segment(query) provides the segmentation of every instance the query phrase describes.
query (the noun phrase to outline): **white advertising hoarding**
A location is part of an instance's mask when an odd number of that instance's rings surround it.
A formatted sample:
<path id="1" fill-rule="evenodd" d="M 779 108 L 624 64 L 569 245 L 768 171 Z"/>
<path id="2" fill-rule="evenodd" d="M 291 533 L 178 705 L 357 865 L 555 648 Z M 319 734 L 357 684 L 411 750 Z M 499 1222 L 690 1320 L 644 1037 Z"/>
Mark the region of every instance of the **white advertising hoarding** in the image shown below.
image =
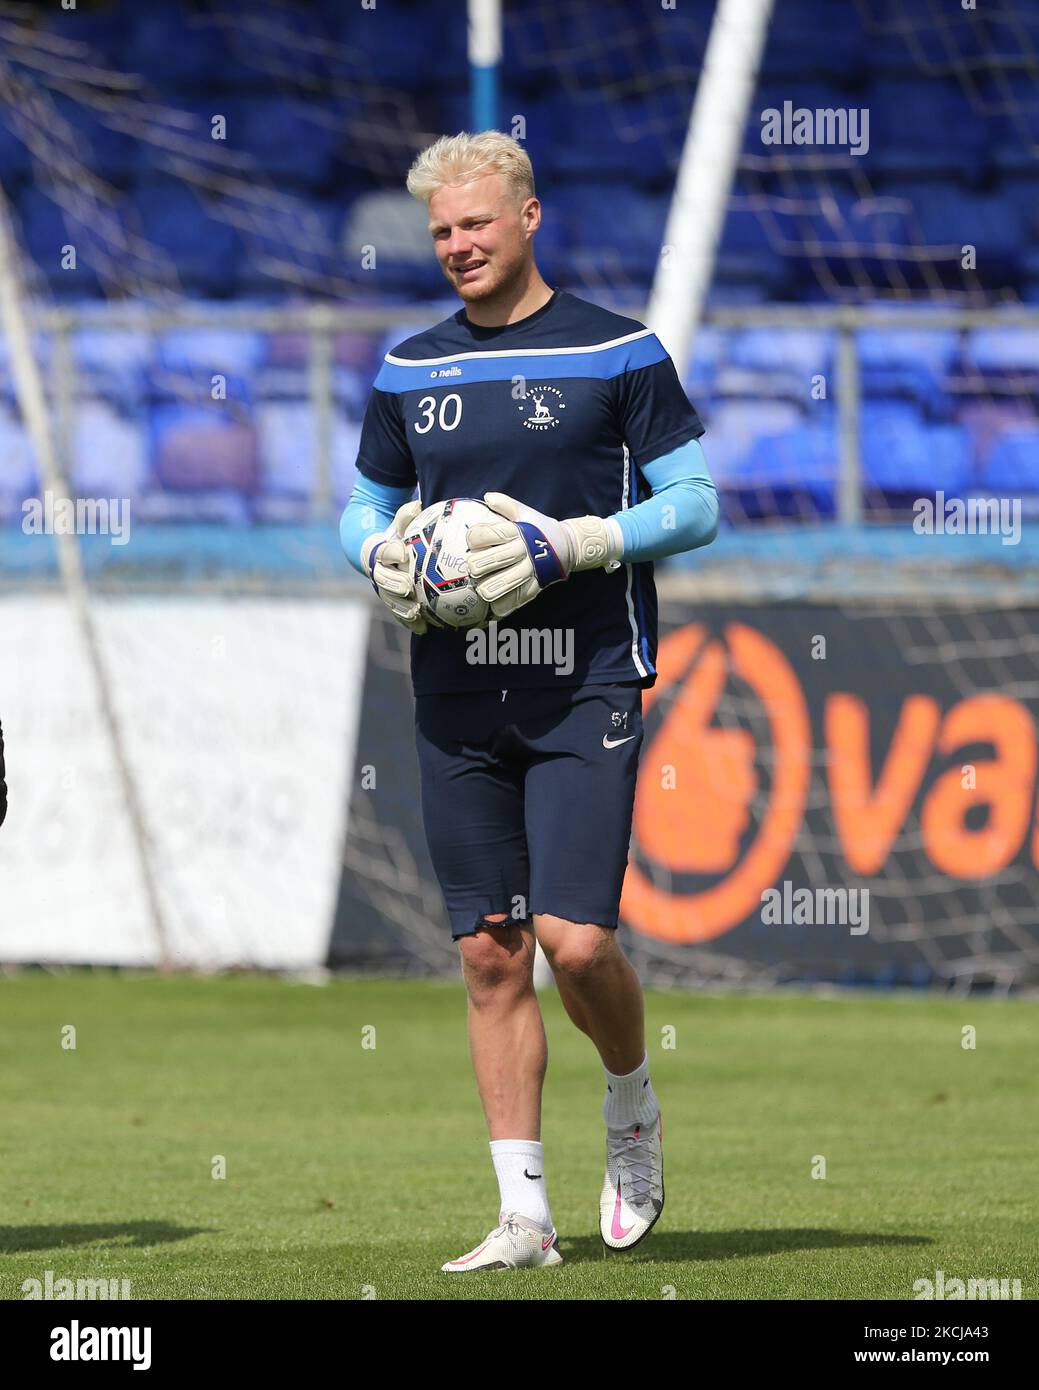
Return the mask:
<path id="1" fill-rule="evenodd" d="M 363 600 L 180 597 L 96 598 L 94 609 L 128 756 L 153 844 L 153 861 L 174 964 L 207 968 L 236 965 L 301 969 L 324 962 L 335 904 L 364 670 L 369 610 Z M 80 633 L 61 595 L 0 597 L 0 715 L 7 745 L 9 813 L 0 835 L 0 961 L 152 965 L 160 959 L 117 772 Z"/>

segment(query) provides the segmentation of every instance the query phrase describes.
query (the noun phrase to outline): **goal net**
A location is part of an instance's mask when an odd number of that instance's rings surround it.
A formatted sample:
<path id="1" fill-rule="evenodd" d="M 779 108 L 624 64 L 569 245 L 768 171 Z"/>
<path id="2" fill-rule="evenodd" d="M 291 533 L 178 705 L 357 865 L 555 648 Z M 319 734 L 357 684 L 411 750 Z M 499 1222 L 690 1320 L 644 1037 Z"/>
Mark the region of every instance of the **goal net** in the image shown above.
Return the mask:
<path id="1" fill-rule="evenodd" d="M 0 712 L 7 737 L 11 809 L 0 846 L 0 959 L 311 967 L 325 962 L 449 972 L 457 967 L 417 817 L 404 634 L 390 623 L 343 561 L 334 524 L 352 485 L 360 423 L 377 365 L 388 347 L 457 308 L 431 255 L 424 211 L 400 187 L 415 151 L 468 123 L 464 19 L 423 5 L 154 4 L 128 25 L 84 0 L 72 12 L 0 3 L 0 182 L 7 211 L 6 328 L 0 354 Z M 724 532 L 711 550 L 660 570 L 665 667 L 651 701 L 624 916 L 626 944 L 650 980 L 803 978 L 1018 983 L 1035 975 L 1034 723 L 1039 343 L 1034 183 L 1039 142 L 1039 16 L 1022 0 L 963 7 L 855 0 L 836 29 L 815 0 L 775 4 L 730 182 L 704 315 L 688 344 L 674 345 L 724 505 Z M 505 6 L 502 127 L 531 151 L 545 212 L 538 262 L 549 281 L 640 318 L 646 315 L 716 6 L 526 1 Z M 809 909 L 797 892 L 842 890 L 811 909 L 849 914 L 869 889 L 870 925 L 763 921 L 761 895 L 776 888 L 786 918 Z M 851 496 L 869 526 L 841 526 Z"/>

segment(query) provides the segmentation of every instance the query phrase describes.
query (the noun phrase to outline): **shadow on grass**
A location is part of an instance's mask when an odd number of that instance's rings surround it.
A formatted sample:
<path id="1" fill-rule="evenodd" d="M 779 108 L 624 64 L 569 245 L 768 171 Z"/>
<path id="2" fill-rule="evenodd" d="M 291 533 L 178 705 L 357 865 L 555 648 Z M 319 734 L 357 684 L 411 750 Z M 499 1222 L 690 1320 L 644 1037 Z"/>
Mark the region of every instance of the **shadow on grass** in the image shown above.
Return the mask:
<path id="1" fill-rule="evenodd" d="M 183 1240 L 204 1232 L 207 1228 L 188 1227 L 160 1221 L 140 1221 L 125 1223 L 93 1223 L 50 1225 L 0 1226 L 0 1254 L 84 1246 L 101 1242 L 141 1248 Z"/>
<path id="2" fill-rule="evenodd" d="M 809 1250 L 930 1245 L 932 1237 L 884 1233 L 854 1232 L 808 1228 L 780 1228 L 745 1230 L 685 1232 L 653 1231 L 630 1252 L 608 1250 L 598 1236 L 567 1237 L 560 1233 L 559 1244 L 565 1262 L 576 1262 L 644 1258 L 662 1262 L 722 1260 Z"/>

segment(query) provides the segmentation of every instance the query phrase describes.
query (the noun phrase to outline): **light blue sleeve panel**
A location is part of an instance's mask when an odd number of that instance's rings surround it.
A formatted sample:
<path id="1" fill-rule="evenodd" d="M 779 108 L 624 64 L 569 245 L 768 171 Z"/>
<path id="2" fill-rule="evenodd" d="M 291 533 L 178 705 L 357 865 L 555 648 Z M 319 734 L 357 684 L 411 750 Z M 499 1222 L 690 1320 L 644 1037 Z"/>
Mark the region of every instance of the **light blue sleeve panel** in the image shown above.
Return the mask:
<path id="1" fill-rule="evenodd" d="M 624 536 L 624 548 L 621 558 L 625 562 L 652 561 L 700 547 L 713 541 L 717 535 L 720 511 L 717 492 L 708 470 L 706 458 L 698 440 L 692 440 L 647 464 L 641 471 L 652 488 L 653 496 L 613 515 Z"/>
<path id="2" fill-rule="evenodd" d="M 395 487 L 376 482 L 358 473 L 353 491 L 341 516 L 339 530 L 342 547 L 351 565 L 361 573 L 366 573 L 361 563 L 361 546 L 369 535 L 385 529 L 392 521 L 397 510 L 414 496 L 415 487 Z"/>

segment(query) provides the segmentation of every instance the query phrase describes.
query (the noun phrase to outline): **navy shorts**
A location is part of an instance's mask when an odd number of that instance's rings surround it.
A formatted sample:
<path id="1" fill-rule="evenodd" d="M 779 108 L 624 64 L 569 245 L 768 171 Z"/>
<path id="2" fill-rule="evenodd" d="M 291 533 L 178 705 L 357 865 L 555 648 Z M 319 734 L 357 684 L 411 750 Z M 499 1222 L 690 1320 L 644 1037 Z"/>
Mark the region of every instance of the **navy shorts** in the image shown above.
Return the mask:
<path id="1" fill-rule="evenodd" d="M 507 923 L 520 924 L 541 913 L 615 928 L 629 846 L 638 760 L 643 738 L 641 686 L 635 682 L 604 685 L 423 695 L 416 696 L 416 738 L 421 777 L 423 819 L 431 857 L 449 914 L 453 939 L 476 932 L 486 915 L 507 914 Z"/>

